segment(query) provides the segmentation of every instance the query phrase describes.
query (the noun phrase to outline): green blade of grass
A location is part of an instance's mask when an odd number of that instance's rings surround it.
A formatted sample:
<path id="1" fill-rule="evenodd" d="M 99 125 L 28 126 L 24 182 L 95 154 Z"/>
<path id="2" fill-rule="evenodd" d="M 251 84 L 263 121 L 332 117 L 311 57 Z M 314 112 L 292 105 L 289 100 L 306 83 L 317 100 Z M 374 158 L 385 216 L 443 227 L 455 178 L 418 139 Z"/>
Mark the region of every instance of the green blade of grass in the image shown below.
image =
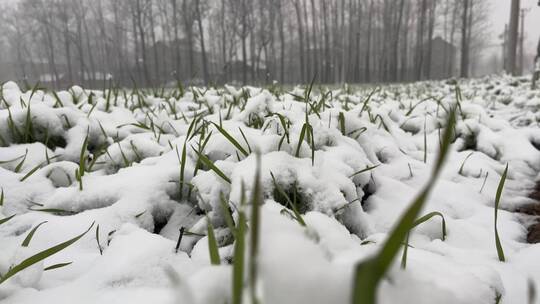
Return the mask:
<path id="1" fill-rule="evenodd" d="M 248 156 L 249 154 L 241 145 L 238 141 L 231 136 L 226 130 L 217 124 L 212 122 L 212 123 L 221 134 L 235 147 L 245 156 Z"/>
<path id="2" fill-rule="evenodd" d="M 463 173 L 464 166 L 466 162 L 474 153 L 475 152 L 472 152 L 468 154 L 463 161 L 459 169 L 458 174 L 462 175 Z"/>
<path id="3" fill-rule="evenodd" d="M 103 250 L 100 243 L 99 232 L 99 223 L 96 227 L 95 237 L 99 252 L 100 252 L 100 255 L 103 255 Z"/>
<path id="4" fill-rule="evenodd" d="M 48 222 L 46 221 L 40 223 L 30 231 L 24 240 L 21 245 L 23 247 L 28 247 L 29 244 L 35 233 L 40 226 Z"/>
<path id="5" fill-rule="evenodd" d="M 275 188 L 281 196 L 285 198 L 287 202 L 293 213 L 293 217 L 300 225 L 305 227 L 307 225 L 306 224 L 298 210 L 296 204 L 292 202 L 288 195 L 285 192 L 282 188 L 277 182 L 272 172 L 271 173 L 271 177 Z"/>
<path id="6" fill-rule="evenodd" d="M 417 196 L 391 231 L 388 238 L 383 245 L 379 252 L 374 256 L 356 265 L 353 293 L 353 304 L 372 304 L 376 303 L 376 298 L 377 288 L 380 282 L 390 267 L 392 262 L 415 221 L 417 216 L 426 202 L 429 195 L 441 170 L 449 150 L 452 138 L 453 127 L 455 123 L 455 109 L 450 112 L 444 135 L 442 144 L 430 179 L 423 189 Z"/>
<path id="7" fill-rule="evenodd" d="M 495 199 L 494 222 L 494 226 L 495 238 L 497 253 L 500 262 L 505 262 L 505 257 L 504 253 L 498 232 L 497 224 L 498 218 L 498 211 L 500 200 L 504 186 L 507 175 L 508 168 L 508 164 L 507 163 L 504 171 L 499 182 L 499 184 L 497 190 Z"/>
<path id="8" fill-rule="evenodd" d="M 25 152 L 24 156 L 19 164 L 15 167 L 14 171 L 15 173 L 19 173 L 22 168 L 23 165 L 25 161 L 28 154 L 28 149 L 26 149 Z"/>
<path id="9" fill-rule="evenodd" d="M 24 134 L 24 142 L 29 142 L 30 138 L 31 136 L 32 138 L 32 129 L 33 129 L 31 117 L 31 104 L 29 99 L 25 123 Z"/>
<path id="10" fill-rule="evenodd" d="M 244 271 L 245 249 L 245 233 L 247 225 L 246 222 L 246 217 L 244 212 L 242 209 L 245 204 L 245 198 L 244 185 L 242 182 L 241 187 L 241 208 L 238 212 L 238 222 L 236 228 L 237 233 L 235 239 L 233 261 L 233 273 L 232 286 L 233 290 L 232 295 L 232 304 L 242 304 L 243 293 L 244 279 Z"/>
<path id="11" fill-rule="evenodd" d="M 411 229 L 427 221 L 436 216 L 440 216 L 442 220 L 442 240 L 445 241 L 446 239 L 447 232 L 446 231 L 446 222 L 444 216 L 439 212 L 432 212 L 430 213 L 425 215 L 415 221 Z M 401 265 L 402 269 L 406 269 L 408 250 L 409 244 L 409 240 L 410 232 L 408 232 L 404 243 L 404 247 L 402 257 Z"/>
<path id="12" fill-rule="evenodd" d="M 257 288 L 258 270 L 257 266 L 258 260 L 258 255 L 260 220 L 260 206 L 263 201 L 261 183 L 261 156 L 258 151 L 256 154 L 256 170 L 254 180 L 254 186 L 252 190 L 251 206 L 250 229 L 249 257 L 250 257 L 248 265 L 249 281 L 251 303 L 259 303 L 257 295 Z"/>
<path id="13" fill-rule="evenodd" d="M 83 144 L 81 148 L 81 150 L 79 158 L 79 173 L 81 177 L 84 176 L 85 168 L 85 153 L 87 149 L 89 135 L 87 131 L 87 134 L 83 142 Z"/>
<path id="14" fill-rule="evenodd" d="M 339 112 L 338 119 L 340 130 L 343 135 L 347 134 L 346 133 L 345 124 L 345 118 L 343 112 Z"/>
<path id="15" fill-rule="evenodd" d="M 0 284 L 1 284 L 11 277 L 15 275 L 19 272 L 59 252 L 70 246 L 76 242 L 80 239 L 93 227 L 94 223 L 93 222 L 89 228 L 86 231 L 79 235 L 69 240 L 49 248 L 42 251 L 26 259 L 20 263 L 14 266 L 6 273 L 0 278 Z"/>
<path id="16" fill-rule="evenodd" d="M 210 260 L 212 265 L 220 265 L 220 259 L 217 241 L 216 240 L 213 226 L 210 219 L 209 219 L 207 215 L 207 235 L 209 252 Z"/>
<path id="17" fill-rule="evenodd" d="M 65 263 L 60 263 L 49 266 L 44 268 L 44 271 L 47 271 L 56 269 L 64 267 L 69 265 L 73 263 L 74 262 L 67 262 Z"/>
<path id="18" fill-rule="evenodd" d="M 349 178 L 351 178 L 357 175 L 365 172 L 370 171 L 376 168 L 381 165 L 377 165 L 373 166 L 367 166 L 366 168 L 356 172 L 349 176 Z"/>
<path id="19" fill-rule="evenodd" d="M 25 180 L 37 171 L 37 170 L 41 169 L 41 168 L 43 164 L 39 164 L 33 168 L 19 180 L 21 182 Z"/>
<path id="20" fill-rule="evenodd" d="M 252 151 L 251 147 L 243 131 L 239 126 L 238 128 L 248 148 L 248 152 L 251 153 Z"/>
<path id="21" fill-rule="evenodd" d="M 186 155 L 186 143 L 185 141 L 182 150 L 182 155 L 180 156 L 178 152 L 178 148 L 176 146 L 176 151 L 178 159 L 180 164 L 179 189 L 179 197 L 181 201 L 183 197 L 183 187 L 185 175 Z"/>
<path id="22" fill-rule="evenodd" d="M 421 224 L 427 221 L 436 216 L 440 216 L 442 223 L 441 222 L 442 235 L 442 240 L 445 241 L 447 236 L 446 223 L 445 219 L 442 213 L 438 212 L 431 212 L 419 218 L 413 223 L 412 228 L 416 227 Z"/>
<path id="23" fill-rule="evenodd" d="M 199 159 L 202 163 L 213 171 L 224 180 L 228 183 L 231 184 L 231 180 L 209 159 L 203 154 L 198 151 L 196 151 L 197 155 L 198 155 Z M 196 150 L 193 148 L 192 146 L 193 150 Z"/>
<path id="24" fill-rule="evenodd" d="M 14 216 L 15 218 L 15 213 L 14 215 L 4 218 L 5 219 L 0 219 L 0 225 L 1 225 L 7 222 L 13 218 Z"/>
<path id="25" fill-rule="evenodd" d="M 15 158 L 3 161 L 0 161 L 0 164 L 4 164 L 8 163 L 13 162 L 20 159 L 24 157 L 26 155 L 23 155 L 19 156 Z"/>
<path id="26" fill-rule="evenodd" d="M 295 153 L 295 157 L 299 157 L 300 151 L 301 146 L 304 140 L 308 126 L 309 125 L 305 123 L 302 128 L 301 131 L 298 142 L 297 147 Z"/>
<path id="27" fill-rule="evenodd" d="M 62 210 L 64 209 L 48 208 L 37 209 L 35 208 L 28 208 L 28 210 L 32 211 L 45 212 L 54 214 L 59 215 L 72 215 L 76 213 L 72 211 Z"/>
<path id="28" fill-rule="evenodd" d="M 234 236 L 236 237 L 236 232 L 235 225 L 231 210 L 227 201 L 224 196 L 222 192 L 220 194 L 220 204 L 221 210 L 227 226 L 233 235 Z"/>

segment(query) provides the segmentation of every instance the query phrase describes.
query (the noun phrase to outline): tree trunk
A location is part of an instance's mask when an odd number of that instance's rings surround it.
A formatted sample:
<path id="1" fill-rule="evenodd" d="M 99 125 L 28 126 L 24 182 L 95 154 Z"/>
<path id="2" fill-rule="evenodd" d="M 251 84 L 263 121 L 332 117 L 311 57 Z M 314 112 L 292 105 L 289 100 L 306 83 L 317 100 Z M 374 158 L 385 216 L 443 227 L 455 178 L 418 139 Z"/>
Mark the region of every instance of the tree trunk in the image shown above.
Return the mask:
<path id="1" fill-rule="evenodd" d="M 468 20 L 469 0 L 463 0 L 462 28 L 462 34 L 461 55 L 460 76 L 464 78 L 468 78 L 469 57 L 468 34 Z"/>
<path id="2" fill-rule="evenodd" d="M 161 83 L 161 79 L 160 68 L 159 70 L 160 63 L 157 46 L 156 47 L 155 21 L 153 5 L 152 1 L 151 3 L 150 1 L 149 10 L 150 33 L 152 44 L 152 49 L 154 65 L 154 77 L 151 78 L 155 80 L 156 85 L 160 83 Z"/>
<path id="3" fill-rule="evenodd" d="M 436 1 L 438 0 L 432 0 L 429 14 L 428 38 L 426 54 L 425 75 L 427 79 L 431 79 L 432 75 L 431 76 L 432 66 L 432 56 L 433 38 L 435 25 L 435 21 Z"/>
<path id="4" fill-rule="evenodd" d="M 197 17 L 199 32 L 202 57 L 203 77 L 206 86 L 209 82 L 209 76 L 207 62 L 206 51 L 205 44 L 204 31 L 202 23 L 202 19 L 200 9 L 200 0 L 197 0 L 196 5 Z"/>
<path id="5" fill-rule="evenodd" d="M 423 60 L 424 50 L 424 31 L 426 15 L 427 4 L 427 0 L 422 0 L 420 10 L 420 17 L 418 22 L 417 31 L 417 40 L 415 60 L 415 80 L 422 80 L 422 70 L 424 62 Z"/>
<path id="6" fill-rule="evenodd" d="M 300 79 L 301 83 L 306 81 L 305 72 L 305 66 L 304 43 L 304 37 L 303 26 L 301 10 L 299 0 L 295 0 L 293 4 L 294 4 L 295 11 L 297 19 L 298 30 L 299 44 L 299 51 L 300 73 Z"/>
<path id="7" fill-rule="evenodd" d="M 179 34 L 179 30 L 178 5 L 177 0 L 171 0 L 171 2 L 173 13 L 173 22 L 174 44 L 174 50 L 175 52 L 174 57 L 175 67 L 175 71 L 174 75 L 177 82 L 181 81 L 181 76 L 182 71 L 181 64 L 180 47 Z"/>
<path id="8" fill-rule="evenodd" d="M 322 79 L 320 72 L 320 70 L 319 47 L 317 38 L 318 36 L 316 12 L 315 0 L 311 0 L 311 24 L 312 28 L 313 48 L 313 64 L 314 74 L 319 75 L 319 79 Z"/>
<path id="9" fill-rule="evenodd" d="M 509 28 L 509 35 L 508 54 L 508 58 L 506 71 L 513 75 L 517 75 L 516 62 L 517 45 L 518 37 L 518 33 L 519 29 L 518 28 L 519 18 L 520 4 L 520 0 L 512 0 L 511 5 L 510 17 Z"/>
<path id="10" fill-rule="evenodd" d="M 366 53 L 365 62 L 365 81 L 369 83 L 370 81 L 371 83 L 371 71 L 370 69 L 371 61 L 370 54 L 371 56 L 371 51 L 372 29 L 372 24 L 373 10 L 374 0 L 371 0 L 368 14 L 368 18 L 367 39 Z"/>
<path id="11" fill-rule="evenodd" d="M 279 6 L 278 12 L 279 26 L 280 49 L 280 82 L 283 84 L 285 81 L 285 43 L 284 24 L 284 20 L 283 15 L 282 4 L 281 0 L 278 0 Z"/>
<path id="12" fill-rule="evenodd" d="M 399 77 L 398 73 L 399 51 L 399 41 L 403 15 L 405 1 L 401 0 L 399 6 L 399 10 L 397 23 L 394 31 L 393 44 L 392 51 L 393 49 L 393 56 L 391 66 L 391 81 L 397 81 Z"/>

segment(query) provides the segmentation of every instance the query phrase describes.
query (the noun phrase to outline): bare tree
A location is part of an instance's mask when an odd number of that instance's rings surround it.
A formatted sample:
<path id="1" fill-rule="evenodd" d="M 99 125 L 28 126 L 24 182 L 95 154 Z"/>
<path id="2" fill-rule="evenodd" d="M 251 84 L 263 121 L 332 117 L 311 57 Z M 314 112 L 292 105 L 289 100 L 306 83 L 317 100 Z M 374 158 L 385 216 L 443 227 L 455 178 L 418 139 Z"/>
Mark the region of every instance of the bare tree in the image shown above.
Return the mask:
<path id="1" fill-rule="evenodd" d="M 517 44 L 518 40 L 519 30 L 519 18 L 520 4 L 520 0 L 512 0 L 510 12 L 509 33 L 508 54 L 508 58 L 506 70 L 510 74 L 517 75 L 516 62 Z"/>

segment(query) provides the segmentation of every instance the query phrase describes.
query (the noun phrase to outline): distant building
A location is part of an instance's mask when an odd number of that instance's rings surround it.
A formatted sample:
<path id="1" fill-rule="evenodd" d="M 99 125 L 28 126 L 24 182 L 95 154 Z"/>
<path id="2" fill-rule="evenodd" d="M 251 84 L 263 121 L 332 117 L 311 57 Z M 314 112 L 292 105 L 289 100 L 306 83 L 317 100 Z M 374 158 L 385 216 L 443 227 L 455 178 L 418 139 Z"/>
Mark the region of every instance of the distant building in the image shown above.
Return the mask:
<path id="1" fill-rule="evenodd" d="M 178 44 L 180 63 L 179 71 L 177 71 L 176 62 L 176 46 L 174 41 L 157 41 L 155 45 L 149 47 L 147 51 L 147 63 L 150 75 L 153 83 L 163 83 L 176 78 L 178 73 L 178 78 L 186 83 L 193 83 L 197 84 L 202 81 L 202 52 L 198 49 L 198 44 L 194 42 L 190 53 L 189 43 L 183 38 L 178 40 Z M 210 60 L 210 56 L 207 52 L 208 65 L 209 69 L 214 65 Z M 158 65 L 156 70 L 156 56 L 157 54 Z M 136 66 L 131 68 L 135 70 Z"/>
<path id="2" fill-rule="evenodd" d="M 453 72 L 455 67 L 456 61 L 456 55 L 457 51 L 456 47 L 442 38 L 438 36 L 432 40 L 432 49 L 430 71 L 429 79 L 442 79 L 451 78 L 454 74 Z"/>

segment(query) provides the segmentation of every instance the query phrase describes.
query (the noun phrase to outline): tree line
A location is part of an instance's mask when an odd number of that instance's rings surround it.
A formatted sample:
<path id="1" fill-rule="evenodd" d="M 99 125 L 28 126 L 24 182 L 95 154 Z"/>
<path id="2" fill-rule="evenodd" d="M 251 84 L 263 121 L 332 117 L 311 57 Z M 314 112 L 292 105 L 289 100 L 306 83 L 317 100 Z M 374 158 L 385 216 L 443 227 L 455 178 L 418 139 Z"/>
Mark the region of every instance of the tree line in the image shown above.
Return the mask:
<path id="1" fill-rule="evenodd" d="M 483 0 L 20 0 L 0 10 L 0 45 L 5 51 L 3 61 L 11 63 L 11 77 L 19 80 L 48 82 L 54 87 L 64 87 L 73 84 L 96 86 L 109 82 L 125 86 L 159 86 L 179 82 L 199 84 L 237 83 L 241 84 L 306 83 L 314 78 L 321 83 L 355 83 L 412 81 L 453 76 L 468 77 L 476 65 L 472 64 L 486 45 L 488 1 Z"/>

